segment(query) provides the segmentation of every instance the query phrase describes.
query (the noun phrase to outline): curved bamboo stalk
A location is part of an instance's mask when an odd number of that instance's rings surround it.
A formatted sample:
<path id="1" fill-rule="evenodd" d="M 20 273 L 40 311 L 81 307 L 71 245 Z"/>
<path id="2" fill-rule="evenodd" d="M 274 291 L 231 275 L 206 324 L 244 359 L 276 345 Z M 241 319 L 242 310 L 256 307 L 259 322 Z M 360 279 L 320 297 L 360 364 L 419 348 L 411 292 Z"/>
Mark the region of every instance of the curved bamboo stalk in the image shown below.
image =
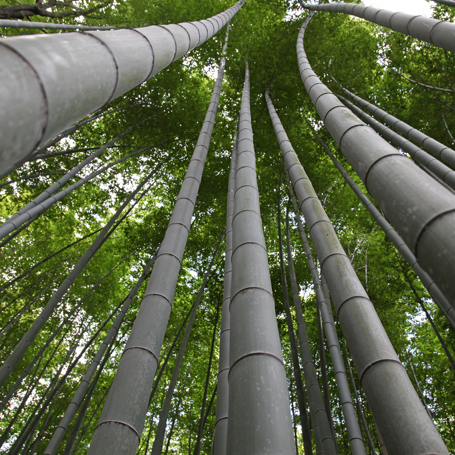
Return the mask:
<path id="1" fill-rule="evenodd" d="M 455 329 L 455 310 L 444 296 L 432 278 L 422 269 L 413 253 L 385 218 L 352 179 L 344 168 L 335 157 L 324 141 L 320 137 L 312 127 L 312 131 L 316 138 L 350 187 L 362 203 L 370 213 L 373 218 L 389 239 L 415 272 L 443 314 L 444 314 L 452 328 Z"/>
<path id="2" fill-rule="evenodd" d="M 448 455 L 448 452 L 439 434 L 423 408 L 403 366 L 400 362 L 382 325 L 372 303 L 369 299 L 340 243 L 332 226 L 290 142 L 268 97 L 268 104 L 278 141 L 302 211 L 305 217 L 312 240 L 321 265 L 322 272 L 327 279 L 337 313 L 355 360 L 362 386 L 365 391 L 371 408 L 391 455 L 414 455 L 418 453 L 436 453 Z"/>
<path id="3" fill-rule="evenodd" d="M 430 152 L 431 154 L 455 167 L 455 150 L 450 148 L 421 132 L 376 106 L 363 99 L 341 86 L 339 87 L 345 94 L 359 105 L 367 110 L 381 120 L 388 124 L 394 129 L 420 145 Z"/>
<path id="4" fill-rule="evenodd" d="M 227 199 L 226 242 L 224 281 L 224 288 L 222 310 L 222 315 L 220 335 L 219 360 L 216 413 L 215 426 L 213 440 L 213 455 L 226 455 L 227 445 L 228 410 L 229 396 L 229 384 L 228 380 L 229 366 L 230 322 L 230 314 L 229 309 L 230 301 L 232 270 L 232 220 L 234 207 L 235 175 L 237 164 L 238 125 L 233 140 L 233 146 L 230 165 Z"/>
<path id="5" fill-rule="evenodd" d="M 429 43 L 436 46 L 455 53 L 455 40 L 453 36 L 455 32 L 455 24 L 453 23 L 425 17 L 420 15 L 413 15 L 400 12 L 396 12 L 358 4 L 338 2 L 327 4 L 304 4 L 304 7 L 313 11 L 319 11 L 340 12 L 358 17 L 390 29 Z M 439 0 L 440 2 L 449 0 Z"/>
<path id="6" fill-rule="evenodd" d="M 0 135 L 2 139 L 0 146 L 0 168 L 7 168 L 28 155 L 39 146 L 71 124 L 142 83 L 216 34 L 238 11 L 246 0 L 239 0 L 234 6 L 208 19 L 195 22 L 145 27 L 132 30 L 116 30 L 59 34 L 37 35 L 5 38 L 0 45 L 0 59 L 3 69 L 0 81 L 0 99 L 4 108 L 0 110 Z"/>
<path id="7" fill-rule="evenodd" d="M 376 120 L 364 112 L 352 103 L 340 95 L 336 95 L 349 109 L 385 139 L 389 141 L 397 147 L 402 149 L 405 153 L 409 154 L 414 161 L 420 164 L 432 172 L 440 179 L 453 189 L 455 189 L 455 171 L 454 171 L 415 145 Z"/>
<path id="8" fill-rule="evenodd" d="M 357 420 L 347 379 L 346 371 L 342 357 L 337 334 L 330 305 L 330 300 L 326 299 L 318 274 L 318 270 L 314 261 L 310 245 L 300 218 L 297 204 L 291 182 L 288 176 L 288 182 L 290 195 L 298 225 L 300 235 L 310 269 L 318 303 L 318 311 L 320 308 L 323 325 L 328 344 L 342 409 L 345 420 L 351 451 L 353 455 L 366 455 L 365 447 L 363 442 L 361 429 Z M 287 218 L 287 243 L 288 263 L 292 264 L 292 255 L 290 241 L 290 234 L 289 221 Z"/>
<path id="9" fill-rule="evenodd" d="M 99 455 L 129 454 L 133 455 L 138 447 L 148 406 L 148 399 L 156 371 L 162 343 L 171 311 L 178 276 L 191 224 L 192 217 L 217 112 L 225 65 L 225 53 L 227 42 L 224 44 L 218 75 L 200 135 L 181 188 L 147 288 L 113 382 L 101 416 L 94 434 L 89 453 Z"/>
<path id="10" fill-rule="evenodd" d="M 62 172 L 42 172 L 44 173 L 40 173 L 26 176 L 10 180 L 6 182 L 0 184 L 0 188 L 4 186 L 6 186 L 19 181 L 28 180 L 35 178 L 52 175 L 60 175 L 64 173 Z"/>
<path id="11" fill-rule="evenodd" d="M 229 409 L 227 455 L 295 454 L 285 366 L 283 361 L 275 311 L 275 307 L 268 266 L 268 260 L 261 220 L 251 119 L 249 70 L 247 64 L 240 113 L 237 168 L 236 172 L 233 221 L 232 278 L 230 309 L 230 358 L 229 381 Z"/>
<path id="12" fill-rule="evenodd" d="M 452 272 L 455 268 L 455 238 L 452 234 L 455 223 L 455 195 L 414 164 L 409 158 L 401 154 L 360 120 L 336 98 L 334 94 L 324 85 L 313 71 L 306 56 L 303 45 L 303 38 L 307 21 L 300 31 L 297 44 L 300 73 L 306 89 L 326 127 L 339 145 L 340 149 L 373 197 L 415 255 L 423 269 L 431 275 L 452 306 L 455 306 L 455 285 Z"/>

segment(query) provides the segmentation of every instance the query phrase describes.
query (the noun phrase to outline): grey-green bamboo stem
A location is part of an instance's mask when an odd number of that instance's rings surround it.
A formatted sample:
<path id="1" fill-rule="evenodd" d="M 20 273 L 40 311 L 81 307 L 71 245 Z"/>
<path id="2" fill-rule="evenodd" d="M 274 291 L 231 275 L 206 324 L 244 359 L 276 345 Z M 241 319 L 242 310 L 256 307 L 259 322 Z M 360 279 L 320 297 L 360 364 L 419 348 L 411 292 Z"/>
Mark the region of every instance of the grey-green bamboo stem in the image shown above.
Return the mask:
<path id="1" fill-rule="evenodd" d="M 326 300 L 311 249 L 300 216 L 294 192 L 289 177 L 288 179 L 289 191 L 295 214 L 301 239 L 304 246 L 306 256 L 310 269 L 318 303 L 318 308 L 321 312 L 324 330 L 326 336 L 333 367 L 342 409 L 347 429 L 348 437 L 352 454 L 366 455 L 365 447 L 363 442 L 361 429 L 357 420 L 348 382 L 345 368 L 330 306 L 330 301 Z M 289 261 L 292 261 L 292 253 L 290 249 L 290 243 L 288 239 L 288 249 Z M 288 223 L 287 228 L 288 232 L 287 235 L 289 240 L 290 235 Z"/>
<path id="2" fill-rule="evenodd" d="M 455 52 L 455 41 L 452 36 L 455 32 L 455 24 L 419 15 L 413 15 L 400 12 L 396 12 L 358 4 L 338 2 L 327 4 L 304 4 L 305 8 L 315 11 L 319 11 L 340 12 L 358 17 L 379 25 L 404 34 L 432 44 L 448 51 Z M 449 1 L 447 0 L 439 0 L 440 3 Z"/>
<path id="3" fill-rule="evenodd" d="M 208 19 L 195 22 L 152 26 L 129 30 L 117 30 L 10 37 L 4 39 L 0 45 L 0 60 L 5 69 L 3 78 L 0 82 L 0 99 L 4 108 L 0 109 L 0 135 L 2 139 L 0 146 L 0 168 L 10 167 L 70 125 L 147 80 L 216 34 L 238 11 L 246 0 L 239 0 L 234 6 Z"/>
<path id="4" fill-rule="evenodd" d="M 145 267 L 141 276 L 127 297 L 121 309 L 100 347 L 94 357 L 72 399 L 70 403 L 44 452 L 45 455 L 51 455 L 55 454 L 63 438 L 83 399 L 91 381 L 109 345 L 113 343 L 125 316 L 130 306 L 140 287 L 148 275 L 152 267 L 156 257 L 156 252 Z"/>
<path id="5" fill-rule="evenodd" d="M 310 455 L 313 453 L 310 428 L 308 420 L 304 391 L 298 354 L 297 344 L 295 338 L 294 330 L 290 307 L 290 303 L 288 287 L 284 262 L 282 233 L 281 224 L 281 211 L 280 207 L 281 199 L 280 189 L 281 179 L 278 188 L 277 217 L 279 248 L 280 267 L 283 292 L 283 301 L 285 310 L 288 329 L 288 335 L 290 343 L 294 377 L 296 383 L 297 397 L 297 401 L 299 407 L 305 455 Z M 294 291 L 297 290 L 298 303 L 300 306 L 300 298 L 298 295 L 298 291 L 293 264 L 291 265 L 288 257 L 288 264 L 293 295 L 295 305 L 295 295 Z M 322 448 L 323 444 L 322 442 L 325 435 L 321 435 L 321 431 L 315 431 L 315 439 L 318 438 L 316 442 L 317 447 Z M 317 416 L 317 412 L 311 411 L 313 417 L 312 421 L 313 426 L 319 426 L 318 419 L 314 417 Z M 309 397 L 313 392 L 307 383 L 307 388 L 310 406 L 314 403 Z M 294 275 L 291 274 L 294 270 Z"/>
<path id="6" fill-rule="evenodd" d="M 31 219 L 34 219 L 49 209 L 56 203 L 100 174 L 114 166 L 132 157 L 145 152 L 155 146 L 149 146 L 119 159 L 100 168 L 54 195 L 46 199 L 27 210 L 21 209 L 21 214 L 18 213 L 0 226 L 0 240 L 8 234 Z"/>
<path id="7" fill-rule="evenodd" d="M 217 112 L 225 65 L 224 53 L 227 45 L 225 41 L 217 79 L 208 110 L 191 160 L 181 188 L 147 288 L 132 330 L 91 443 L 89 454 L 94 455 L 134 454 L 139 444 L 148 405 L 148 399 L 156 371 L 162 343 L 171 311 L 178 276 L 191 224 L 192 217 Z"/>
<path id="8" fill-rule="evenodd" d="M 369 448 L 372 455 L 376 455 L 376 452 L 367 421 L 364 414 L 360 400 L 355 382 L 347 349 L 346 341 L 344 338 L 344 349 L 345 357 L 347 362 L 350 379 L 352 388 L 354 392 L 355 399 L 357 410 L 362 422 L 365 433 L 366 434 Z M 323 288 L 327 288 L 325 291 L 327 297 L 328 295 L 328 288 L 323 277 L 322 278 Z"/>
<path id="9" fill-rule="evenodd" d="M 450 89 L 442 88 L 427 84 L 425 84 L 410 78 L 406 76 L 401 73 L 396 69 L 392 67 L 389 67 L 389 69 L 408 81 L 424 88 L 449 93 L 455 93 L 455 91 Z M 437 0 L 432 0 L 435 1 Z"/>
<path id="10" fill-rule="evenodd" d="M 414 380 L 416 384 L 416 386 L 420 394 L 425 408 L 430 418 L 432 419 L 432 415 L 428 407 L 425 397 L 421 388 L 418 380 L 412 363 L 412 359 L 408 352 L 406 352 L 408 360 L 408 363 L 411 369 Z"/>
<path id="11" fill-rule="evenodd" d="M 304 371 L 304 375 L 306 386 L 308 393 L 309 404 L 316 441 L 317 453 L 323 453 L 327 455 L 337 454 L 337 449 L 335 441 L 333 439 L 332 431 L 322 393 L 319 384 L 315 368 L 306 328 L 305 320 L 302 312 L 301 303 L 292 255 L 290 241 L 289 225 L 287 222 L 287 253 L 288 263 L 294 306 L 296 313 L 301 354 Z M 318 444 L 318 438 L 322 439 Z"/>
<path id="12" fill-rule="evenodd" d="M 436 3 L 448 6 L 455 8 L 455 1 L 451 0 L 432 0 Z"/>
<path id="13" fill-rule="evenodd" d="M 52 196 L 56 191 L 61 190 L 64 184 L 74 177 L 80 170 L 90 163 L 113 144 L 119 140 L 134 129 L 135 125 L 102 146 L 79 164 L 75 166 L 47 189 L 36 197 L 1 225 L 0 227 L 3 227 L 30 210 L 38 206 L 38 205 Z M 19 226 L 15 226 L 16 229 Z"/>
<path id="14" fill-rule="evenodd" d="M 377 121 L 352 103 L 340 95 L 337 95 L 340 100 L 355 114 L 362 120 L 374 129 L 377 133 L 397 147 L 402 149 L 405 153 L 409 154 L 414 161 L 420 164 L 429 170 L 453 189 L 455 189 L 455 172 L 437 159 L 433 157 L 411 142 L 407 140 L 400 135 L 381 123 Z"/>
<path id="15" fill-rule="evenodd" d="M 341 86 L 340 85 L 340 90 L 360 106 L 368 111 L 382 121 L 386 123 L 397 131 L 423 147 L 433 155 L 449 164 L 450 166 L 455 167 L 455 150 L 452 149 L 430 137 L 397 118 L 371 103 L 363 99 Z"/>
<path id="16" fill-rule="evenodd" d="M 101 228 L 86 235 L 66 246 L 57 251 L 58 252 L 53 253 L 33 266 L 28 269 L 17 277 L 11 280 L 7 284 L 0 286 L 0 292 L 4 291 L 16 282 L 23 278 L 34 270 L 38 267 L 59 254 L 69 248 L 79 243 L 89 237 L 95 234 L 101 230 Z"/>
<path id="17" fill-rule="evenodd" d="M 209 360 L 207 371 L 203 397 L 201 409 L 200 419 L 197 439 L 193 455 L 199 455 L 200 453 L 204 427 L 205 425 L 205 420 L 206 416 L 205 413 L 207 396 L 211 373 L 211 369 L 216 337 L 219 315 L 219 306 L 217 306 L 217 310 L 216 315 L 211 344 Z M 207 408 L 207 412 L 209 411 Z"/>
<path id="18" fill-rule="evenodd" d="M 327 145 L 312 127 L 313 134 L 316 138 L 350 187 L 358 198 L 370 213 L 373 218 L 389 239 L 415 272 L 438 306 L 447 319 L 453 329 L 455 329 L 455 311 L 431 277 L 420 266 L 411 250 L 375 206 L 352 179 L 344 168 L 335 157 Z"/>
<path id="19" fill-rule="evenodd" d="M 320 116 L 344 155 L 373 197 L 415 255 L 423 269 L 430 274 L 451 304 L 455 306 L 455 285 L 452 272 L 455 268 L 455 237 L 452 233 L 455 222 L 455 195 L 436 181 L 416 165 L 407 157 L 401 154 L 360 120 L 336 98 L 334 94 L 322 83 L 310 66 L 303 45 L 303 38 L 308 20 L 301 28 L 297 42 L 297 48 L 299 68 L 304 85 Z M 387 438 L 381 429 L 382 435 L 387 445 Z"/>
<path id="20" fill-rule="evenodd" d="M 305 217 L 321 267 L 322 272 L 327 280 L 337 313 L 355 360 L 362 386 L 366 393 L 370 406 L 391 454 L 412 455 L 425 451 L 447 455 L 449 454 L 439 434 L 423 408 L 403 366 L 399 360 L 375 310 L 343 249 L 329 220 L 280 122 L 268 95 L 267 102 L 279 144 L 302 211 Z"/>
<path id="21" fill-rule="evenodd" d="M 237 165 L 238 125 L 237 126 L 233 141 L 233 146 L 230 164 L 227 199 L 226 238 L 225 268 L 224 273 L 224 284 L 220 338 L 218 380 L 218 392 L 216 408 L 216 414 L 213 445 L 213 455 L 226 455 L 227 445 L 227 440 L 229 392 L 229 384 L 228 379 L 229 367 L 230 325 L 230 315 L 229 308 L 230 304 L 232 269 L 232 221 L 234 206 L 235 180 L 235 174 Z"/>
<path id="22" fill-rule="evenodd" d="M 238 455 L 295 454 L 285 366 L 283 361 L 268 265 L 268 257 L 262 227 L 259 203 L 250 104 L 250 88 L 249 73 L 247 64 L 240 112 L 237 167 L 236 171 L 233 221 L 232 274 L 230 309 L 230 331 L 229 408 L 227 454 Z"/>
<path id="23" fill-rule="evenodd" d="M 201 286 L 194 303 L 186 330 L 180 346 L 178 354 L 173 371 L 170 383 L 167 391 L 165 400 L 161 408 L 158 426 L 155 434 L 155 438 L 152 449 L 151 455 L 161 455 L 167 421 L 171 403 L 185 352 L 198 308 L 204 294 L 205 288 L 219 250 L 224 239 L 225 233 L 223 232 L 214 254 L 204 276 Z"/>

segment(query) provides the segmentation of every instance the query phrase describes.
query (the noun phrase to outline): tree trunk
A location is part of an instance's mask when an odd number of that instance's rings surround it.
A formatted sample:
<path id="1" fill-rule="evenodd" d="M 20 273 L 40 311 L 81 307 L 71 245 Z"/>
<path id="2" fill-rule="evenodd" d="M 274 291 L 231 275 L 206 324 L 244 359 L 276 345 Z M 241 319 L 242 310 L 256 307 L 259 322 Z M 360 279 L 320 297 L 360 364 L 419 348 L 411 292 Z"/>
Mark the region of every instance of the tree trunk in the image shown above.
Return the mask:
<path id="1" fill-rule="evenodd" d="M 145 27 L 134 30 L 127 29 L 81 33 L 35 35 L 34 40 L 24 41 L 22 37 L 8 37 L 0 49 L 0 59 L 8 72 L 0 83 L 2 87 L 3 105 L 9 108 L 3 110 L 0 119 L 2 142 L 0 146 L 0 168 L 8 168 L 31 153 L 36 148 L 76 121 L 144 82 L 216 34 L 240 9 L 245 0 L 239 0 L 234 6 L 207 20 L 196 22 Z M 17 79 L 16 74 L 23 74 Z"/>
<path id="2" fill-rule="evenodd" d="M 289 173 L 317 253 L 322 272 L 327 280 L 338 315 L 353 355 L 360 377 L 362 386 L 366 393 L 370 406 L 391 454 L 410 455 L 427 450 L 434 453 L 449 454 L 439 434 L 421 405 L 418 397 L 390 342 L 373 306 L 354 271 L 318 198 L 285 133 L 268 94 L 267 101 L 277 137 Z M 409 419 L 409 415 L 413 415 L 414 419 Z"/>
<path id="3" fill-rule="evenodd" d="M 426 272 L 420 267 L 415 256 L 385 218 L 357 185 L 338 161 L 326 144 L 314 130 L 312 129 L 314 135 L 341 174 L 358 198 L 371 214 L 373 218 L 389 239 L 404 258 L 413 269 L 440 309 L 447 319 L 453 329 L 455 329 L 455 311 L 436 284 Z"/>
<path id="4" fill-rule="evenodd" d="M 278 454 L 294 454 L 294 447 L 285 367 L 283 362 L 274 304 L 273 294 L 268 267 L 268 258 L 263 234 L 256 177 L 253 137 L 251 122 L 249 73 L 247 64 L 240 113 L 237 168 L 235 183 L 235 197 L 233 223 L 232 281 L 230 309 L 231 321 L 229 387 L 229 409 L 227 455 Z"/>
<path id="5" fill-rule="evenodd" d="M 177 280 L 191 224 L 191 220 L 214 125 L 224 72 L 225 62 L 224 53 L 227 45 L 225 41 L 218 75 L 204 123 L 194 152 L 181 188 L 144 297 L 135 321 L 101 417 L 95 432 L 89 452 L 90 455 L 113 455 L 122 447 L 122 455 L 133 454 L 138 446 L 148 405 L 147 401 L 156 371 L 159 355 L 174 297 Z"/>

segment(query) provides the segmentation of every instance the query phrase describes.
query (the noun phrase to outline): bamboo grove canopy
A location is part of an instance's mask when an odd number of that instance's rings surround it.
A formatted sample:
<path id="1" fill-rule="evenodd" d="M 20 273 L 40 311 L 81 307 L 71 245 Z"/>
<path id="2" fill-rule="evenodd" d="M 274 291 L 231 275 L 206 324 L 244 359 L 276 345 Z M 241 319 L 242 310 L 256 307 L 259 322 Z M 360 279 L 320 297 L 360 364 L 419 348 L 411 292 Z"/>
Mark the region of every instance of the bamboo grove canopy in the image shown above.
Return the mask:
<path id="1" fill-rule="evenodd" d="M 59 0 L 35 5 L 8 2 L 0 6 L 0 161 L 0 299 L 1 387 L 0 452 L 11 454 L 278 454 L 447 454 L 455 452 L 455 97 L 455 9 L 450 0 L 438 1 L 430 19 L 361 5 L 360 1 L 307 3 L 287 0 L 156 0 L 63 2 Z"/>

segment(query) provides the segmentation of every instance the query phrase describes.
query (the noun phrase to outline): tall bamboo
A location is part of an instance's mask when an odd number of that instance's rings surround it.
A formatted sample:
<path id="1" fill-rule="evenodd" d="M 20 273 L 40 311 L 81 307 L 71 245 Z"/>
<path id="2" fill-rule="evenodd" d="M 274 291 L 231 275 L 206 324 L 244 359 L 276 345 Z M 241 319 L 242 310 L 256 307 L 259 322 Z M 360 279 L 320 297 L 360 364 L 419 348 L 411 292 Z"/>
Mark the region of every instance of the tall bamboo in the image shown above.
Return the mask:
<path id="1" fill-rule="evenodd" d="M 455 285 L 452 272 L 455 268 L 455 238 L 452 234 L 455 223 L 455 195 L 431 177 L 379 136 L 359 119 L 335 97 L 333 93 L 324 85 L 313 71 L 309 63 L 303 47 L 303 38 L 309 17 L 302 26 L 297 42 L 297 50 L 300 73 L 306 89 L 324 123 L 343 153 L 370 193 L 416 257 L 422 267 L 434 280 L 451 304 L 455 307 Z"/>
<path id="2" fill-rule="evenodd" d="M 415 272 L 438 306 L 447 319 L 452 328 L 455 329 L 455 310 L 444 296 L 434 281 L 422 268 L 417 261 L 416 257 L 402 239 L 375 206 L 362 191 L 335 157 L 327 145 L 316 132 L 312 127 L 312 131 L 316 138 L 350 187 L 358 198 L 370 213 L 373 218 L 389 239 Z"/>
<path id="3" fill-rule="evenodd" d="M 114 341 L 125 316 L 130 306 L 140 287 L 147 277 L 155 260 L 156 252 L 145 267 L 141 276 L 127 297 L 120 311 L 94 357 L 72 399 L 52 437 L 47 447 L 44 452 L 45 455 L 51 455 L 55 454 L 65 434 L 83 399 L 91 381 L 107 349 Z"/>
<path id="4" fill-rule="evenodd" d="M 267 252 L 265 244 L 260 213 L 250 108 L 250 90 L 249 73 L 247 64 L 240 112 L 237 167 L 235 182 L 232 253 L 232 278 L 230 308 L 230 358 L 229 381 L 229 408 L 227 454 L 238 455 L 295 454 L 285 367 L 283 362 L 268 264 Z"/>
<path id="5" fill-rule="evenodd" d="M 177 280 L 186 243 L 204 166 L 216 117 L 224 72 L 227 41 L 226 35 L 218 75 L 200 135 L 181 188 L 147 288 L 118 368 L 101 416 L 94 434 L 89 453 L 99 455 L 134 454 L 139 443 L 148 406 L 148 398 L 156 371 L 162 343 L 172 307 Z"/>
<path id="6" fill-rule="evenodd" d="M 417 146 L 389 128 L 376 120 L 349 101 L 340 95 L 336 96 L 355 114 L 385 139 L 389 141 L 404 152 L 410 155 L 413 160 L 423 166 L 430 171 L 451 188 L 455 190 L 455 172 L 437 159 L 433 157 Z"/>
<path id="7" fill-rule="evenodd" d="M 339 12 L 352 15 L 361 18 L 404 34 L 424 41 L 449 51 L 455 52 L 455 41 L 454 37 L 455 29 L 455 24 L 450 22 L 443 21 L 419 15 L 413 15 L 400 12 L 396 12 L 364 5 L 349 3 L 338 2 L 327 4 L 302 4 L 306 8 L 315 11 L 320 11 Z M 439 0 L 440 3 L 449 1 L 447 0 Z"/>
<path id="8" fill-rule="evenodd" d="M 227 202 L 226 237 L 225 269 L 224 274 L 224 284 L 220 338 L 218 380 L 218 389 L 216 409 L 216 415 L 213 444 L 213 455 L 226 455 L 227 445 L 228 412 L 229 394 L 229 384 L 228 380 L 229 368 L 230 323 L 230 312 L 229 312 L 232 275 L 232 220 L 234 207 L 235 175 L 237 164 L 237 154 L 238 130 L 236 130 L 233 141 L 233 146 L 230 165 L 230 169 L 228 185 Z"/>
<path id="9" fill-rule="evenodd" d="M 321 265 L 321 269 L 328 283 L 337 313 L 352 352 L 361 381 L 374 416 L 391 455 L 411 455 L 427 453 L 449 454 L 438 432 L 422 406 L 403 366 L 400 362 L 381 323 L 372 303 L 369 299 L 340 243 L 332 226 L 285 132 L 269 96 L 266 97 L 272 121 L 282 153 L 302 211 L 305 217 L 311 238 Z"/>
<path id="10" fill-rule="evenodd" d="M 397 131 L 423 147 L 436 157 L 446 162 L 453 167 L 455 167 L 455 150 L 452 149 L 409 125 L 396 117 L 393 116 L 382 109 L 356 95 L 340 85 L 340 90 L 347 96 L 360 106 L 368 111 L 382 121 L 388 124 Z"/>
<path id="11" fill-rule="evenodd" d="M 133 29 L 57 34 L 20 36 L 3 39 L 0 45 L 0 59 L 2 66 L 0 77 L 0 138 L 0 168 L 10 167 L 68 126 L 101 107 L 110 101 L 141 84 L 196 47 L 208 40 L 227 24 L 243 5 L 246 0 L 239 0 L 234 6 L 206 20 L 188 23 L 161 25 Z"/>

